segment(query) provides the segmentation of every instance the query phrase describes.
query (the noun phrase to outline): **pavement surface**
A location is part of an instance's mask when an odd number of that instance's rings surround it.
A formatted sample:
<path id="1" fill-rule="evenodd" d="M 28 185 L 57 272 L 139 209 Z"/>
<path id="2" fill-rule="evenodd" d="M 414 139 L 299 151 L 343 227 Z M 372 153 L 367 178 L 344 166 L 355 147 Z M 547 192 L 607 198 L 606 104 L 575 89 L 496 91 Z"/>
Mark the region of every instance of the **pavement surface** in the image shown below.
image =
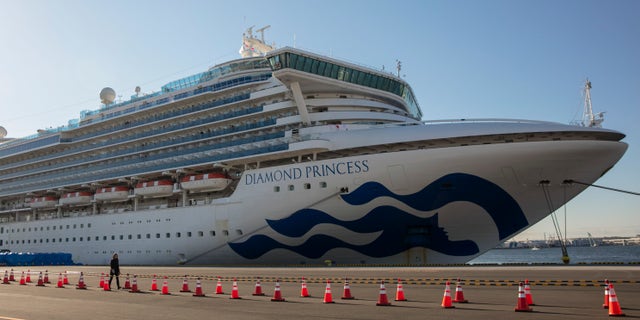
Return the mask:
<path id="1" fill-rule="evenodd" d="M 110 292 L 99 288 L 100 273 L 108 273 L 109 267 L 50 266 L 46 267 L 13 267 L 15 281 L 0 286 L 0 319 L 63 319 L 67 320 L 108 319 L 319 319 L 603 319 L 608 317 L 608 310 L 601 307 L 604 301 L 603 279 L 609 279 L 613 284 L 620 305 L 627 318 L 640 318 L 640 266 L 479 266 L 407 268 L 249 268 L 121 266 L 122 274 L 120 280 L 123 288 L 128 273 L 130 282 L 135 278 L 141 293 L 131 293 L 125 289 L 117 290 L 114 279 Z M 531 282 L 532 312 L 516 312 L 519 283 L 527 278 Z M 441 308 L 446 281 L 451 281 L 451 296 L 455 299 L 456 281 L 459 277 L 466 303 L 453 303 L 454 308 Z M 386 293 L 390 306 L 375 306 L 381 297 L 380 282 L 385 281 Z M 403 292 L 407 301 L 395 301 L 398 277 L 402 280 Z M 168 295 L 164 295 L 159 291 L 150 291 L 154 274 L 160 291 L 166 279 Z M 40 272 L 48 274 L 50 283 L 42 287 L 36 286 Z M 349 279 L 350 293 L 355 299 L 343 300 L 345 278 Z M 304 277 L 311 297 L 301 297 L 301 277 Z M 285 302 L 273 302 L 276 281 L 280 286 L 280 293 Z M 323 303 L 328 279 L 330 283 L 332 304 Z M 57 289 L 57 283 L 63 272 L 67 273 L 68 285 Z M 193 297 L 199 277 L 205 297 Z M 230 299 L 234 278 L 237 282 L 239 299 Z M 19 284 L 23 271 L 29 274 L 32 282 L 24 285 Z M 265 296 L 253 296 L 258 278 Z M 81 271 L 87 290 L 76 289 Z M 225 294 L 215 294 L 218 278 Z M 190 292 L 180 292 L 186 279 Z M 7 269 L 0 268 L 0 278 Z"/>

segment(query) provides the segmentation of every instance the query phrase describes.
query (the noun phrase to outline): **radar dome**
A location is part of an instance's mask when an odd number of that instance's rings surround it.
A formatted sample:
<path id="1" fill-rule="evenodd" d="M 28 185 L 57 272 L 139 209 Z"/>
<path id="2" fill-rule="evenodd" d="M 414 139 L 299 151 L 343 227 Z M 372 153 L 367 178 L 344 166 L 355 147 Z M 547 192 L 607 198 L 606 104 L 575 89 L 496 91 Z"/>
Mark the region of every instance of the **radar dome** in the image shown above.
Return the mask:
<path id="1" fill-rule="evenodd" d="M 0 139 L 4 138 L 5 136 L 6 138 L 7 133 L 6 129 L 4 127 L 0 126 Z"/>
<path id="2" fill-rule="evenodd" d="M 116 95 L 116 94 L 115 90 L 109 87 L 105 87 L 105 88 L 101 90 L 100 95 L 101 102 L 105 104 L 110 104 L 114 102 Z"/>

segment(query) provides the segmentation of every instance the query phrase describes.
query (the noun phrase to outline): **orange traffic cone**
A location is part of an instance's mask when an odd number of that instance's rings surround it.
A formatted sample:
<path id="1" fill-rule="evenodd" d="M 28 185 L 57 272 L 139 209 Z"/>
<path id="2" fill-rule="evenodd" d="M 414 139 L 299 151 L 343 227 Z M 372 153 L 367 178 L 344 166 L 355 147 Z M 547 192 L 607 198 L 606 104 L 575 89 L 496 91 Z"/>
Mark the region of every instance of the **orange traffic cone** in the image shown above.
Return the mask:
<path id="1" fill-rule="evenodd" d="M 467 301 L 464 297 L 463 289 L 462 288 L 460 279 L 457 280 L 456 288 L 455 297 L 453 300 L 453 302 L 458 303 L 468 303 L 468 299 Z"/>
<path id="2" fill-rule="evenodd" d="M 384 281 L 381 281 L 380 289 L 379 294 L 379 298 L 376 304 L 378 306 L 390 306 L 391 304 L 388 300 L 387 293 L 386 295 L 386 290 L 384 285 Z"/>
<path id="3" fill-rule="evenodd" d="M 63 274 L 63 284 L 68 285 L 69 283 L 69 281 L 67 276 L 67 272 L 66 270 Z"/>
<path id="4" fill-rule="evenodd" d="M 231 294 L 230 299 L 241 299 L 241 297 L 239 295 L 238 287 L 237 285 L 237 281 L 234 277 L 233 285 L 232 286 L 232 290 Z M 218 283 L 220 287 L 220 293 L 222 289 L 220 281 L 220 278 L 218 278 Z M 218 288 L 216 291 L 216 294 L 218 294 Z"/>
<path id="5" fill-rule="evenodd" d="M 31 279 L 30 275 L 31 273 L 29 269 L 28 270 L 26 274 L 26 283 L 30 283 L 32 282 Z"/>
<path id="6" fill-rule="evenodd" d="M 105 282 L 104 279 L 104 273 L 101 273 L 99 284 L 99 288 L 103 288 Z"/>
<path id="7" fill-rule="evenodd" d="M 27 285 L 25 278 L 25 274 L 23 270 L 22 273 L 19 284 L 22 285 Z"/>
<path id="8" fill-rule="evenodd" d="M 41 271 L 39 274 L 39 276 L 36 286 L 41 286 L 41 287 L 45 286 L 43 280 L 43 276 Z"/>
<path id="9" fill-rule="evenodd" d="M 130 280 L 128 272 L 126 275 L 125 282 L 123 289 L 131 289 L 131 285 Z"/>
<path id="10" fill-rule="evenodd" d="M 59 277 L 58 279 L 57 286 L 55 287 L 60 288 L 64 288 L 62 277 L 62 275 L 63 274 L 59 273 Z"/>
<path id="11" fill-rule="evenodd" d="M 323 301 L 323 303 L 327 304 L 328 303 L 334 303 L 334 301 L 332 299 L 332 294 L 330 284 L 330 280 L 327 280 L 324 296 Z"/>
<path id="12" fill-rule="evenodd" d="M 46 284 L 50 284 L 48 273 L 48 270 L 45 270 L 43 281 Z"/>
<path id="13" fill-rule="evenodd" d="M 216 290 L 215 294 L 224 294 L 222 286 L 221 278 L 219 276 L 217 279 Z M 237 291 L 237 287 L 236 285 L 236 289 Z M 235 279 L 234 280 L 235 282 Z"/>
<path id="14" fill-rule="evenodd" d="M 6 269 L 5 272 L 2 284 L 10 284 L 10 282 L 8 276 L 8 272 Z"/>
<path id="15" fill-rule="evenodd" d="M 528 306 L 522 282 L 519 283 L 517 306 L 515 307 L 515 311 L 518 312 L 529 312 L 534 310 Z"/>
<path id="16" fill-rule="evenodd" d="M 197 278 L 196 283 L 196 287 L 195 292 L 193 295 L 193 296 L 198 297 L 204 297 L 205 295 L 203 292 L 201 284 L 201 282 L 200 278 Z"/>
<path id="17" fill-rule="evenodd" d="M 260 279 L 259 277 L 256 281 L 254 293 L 251 295 L 256 296 L 263 296 L 265 295 L 262 291 Z"/>
<path id="18" fill-rule="evenodd" d="M 158 288 L 156 275 L 154 273 L 152 280 L 151 291 L 161 291 Z"/>
<path id="19" fill-rule="evenodd" d="M 343 290 L 343 294 L 341 298 L 341 299 L 345 299 L 349 300 L 351 299 L 355 299 L 355 297 L 351 295 L 350 287 L 349 283 L 348 278 L 345 278 L 345 280 Z"/>
<path id="20" fill-rule="evenodd" d="M 284 302 L 285 300 L 282 296 L 280 288 L 279 279 L 275 282 L 274 294 L 271 300 L 271 301 L 276 302 Z"/>
<path id="21" fill-rule="evenodd" d="M 109 281 L 104 281 L 103 287 L 103 291 L 111 291 Z"/>
<path id="22" fill-rule="evenodd" d="M 189 290 L 187 275 L 185 275 L 183 279 L 183 283 L 182 288 L 180 291 L 181 292 L 191 292 L 190 288 Z"/>
<path id="23" fill-rule="evenodd" d="M 81 271 L 79 278 L 78 283 L 76 287 L 76 289 L 87 289 L 87 287 L 84 281 L 83 271 L 82 273 Z"/>
<path id="24" fill-rule="evenodd" d="M 306 283 L 305 279 L 303 276 L 301 279 L 301 292 L 300 296 L 303 297 L 310 297 Z"/>
<path id="25" fill-rule="evenodd" d="M 532 298 L 531 291 L 528 279 L 525 279 L 524 289 L 527 302 L 528 305 L 531 306 L 535 305 Z"/>
<path id="26" fill-rule="evenodd" d="M 613 284 L 609 284 L 609 293 L 610 297 L 609 302 L 609 316 L 625 316 L 625 314 L 621 311 L 621 307 L 618 301 L 617 296 L 614 289 Z"/>
<path id="27" fill-rule="evenodd" d="M 167 277 L 165 275 L 164 279 L 161 294 L 164 295 L 170 295 L 168 287 Z"/>
<path id="28" fill-rule="evenodd" d="M 395 301 L 407 301 L 404 294 L 403 287 L 401 279 L 398 279 L 396 294 Z"/>
<path id="29" fill-rule="evenodd" d="M 451 282 L 447 281 L 445 287 L 445 289 L 443 299 L 441 305 L 441 307 L 446 308 L 455 308 L 452 304 L 451 294 L 450 289 L 450 283 Z"/>
<path id="30" fill-rule="evenodd" d="M 10 271 L 9 281 L 16 281 L 14 275 L 14 271 L 12 268 Z"/>
<path id="31" fill-rule="evenodd" d="M 602 305 L 604 309 L 608 309 L 609 307 L 610 292 L 609 289 L 609 282 L 606 278 L 605 281 L 605 285 L 604 283 L 605 288 L 604 295 L 604 301 L 603 305 Z"/>
<path id="32" fill-rule="evenodd" d="M 138 289 L 137 280 L 137 275 L 134 275 L 132 281 L 131 288 L 129 292 L 132 293 L 138 293 L 142 292 Z"/>

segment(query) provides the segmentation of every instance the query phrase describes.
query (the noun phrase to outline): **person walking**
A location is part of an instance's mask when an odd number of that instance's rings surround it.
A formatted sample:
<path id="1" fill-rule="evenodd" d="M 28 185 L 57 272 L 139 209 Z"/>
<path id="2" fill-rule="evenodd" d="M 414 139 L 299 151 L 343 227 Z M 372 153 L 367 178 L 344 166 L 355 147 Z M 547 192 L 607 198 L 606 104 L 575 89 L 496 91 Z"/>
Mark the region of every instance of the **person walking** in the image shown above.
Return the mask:
<path id="1" fill-rule="evenodd" d="M 111 287 L 111 283 L 113 279 L 114 275 L 116 279 L 117 288 L 120 289 L 119 278 L 120 273 L 118 255 L 117 253 L 114 253 L 111 260 L 110 265 L 110 270 L 109 287 Z"/>

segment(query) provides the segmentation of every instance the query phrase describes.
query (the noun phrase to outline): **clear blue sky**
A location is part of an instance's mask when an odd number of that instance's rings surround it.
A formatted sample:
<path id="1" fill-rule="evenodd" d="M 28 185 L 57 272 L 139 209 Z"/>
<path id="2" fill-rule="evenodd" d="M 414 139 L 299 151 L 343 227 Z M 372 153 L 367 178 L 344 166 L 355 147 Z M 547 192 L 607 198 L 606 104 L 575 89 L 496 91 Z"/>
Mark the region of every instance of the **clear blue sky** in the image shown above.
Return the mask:
<path id="1" fill-rule="evenodd" d="M 402 61 L 405 78 L 412 86 L 427 120 L 461 118 L 513 118 L 545 120 L 567 123 L 582 116 L 582 84 L 588 76 L 593 82 L 592 96 L 595 111 L 607 111 L 604 126 L 626 133 L 630 148 L 618 165 L 597 183 L 603 185 L 640 192 L 640 1 L 547 1 L 326 1 L 65 1 L 0 0 L 0 122 L 13 138 L 34 134 L 38 128 L 63 125 L 70 119 L 77 118 L 81 110 L 99 108 L 98 94 L 103 87 L 110 86 L 127 99 L 138 84 L 146 92 L 157 91 L 164 83 L 201 71 L 217 63 L 237 58 L 243 31 L 250 26 L 273 26 L 266 33 L 267 40 L 279 46 L 290 45 L 373 67 L 392 69 L 397 59 Z M 640 234 L 640 197 L 590 189 L 568 204 L 568 236 L 585 236 L 589 231 L 595 236 Z M 548 219 L 521 234 L 517 239 L 540 238 L 554 229 Z"/>

